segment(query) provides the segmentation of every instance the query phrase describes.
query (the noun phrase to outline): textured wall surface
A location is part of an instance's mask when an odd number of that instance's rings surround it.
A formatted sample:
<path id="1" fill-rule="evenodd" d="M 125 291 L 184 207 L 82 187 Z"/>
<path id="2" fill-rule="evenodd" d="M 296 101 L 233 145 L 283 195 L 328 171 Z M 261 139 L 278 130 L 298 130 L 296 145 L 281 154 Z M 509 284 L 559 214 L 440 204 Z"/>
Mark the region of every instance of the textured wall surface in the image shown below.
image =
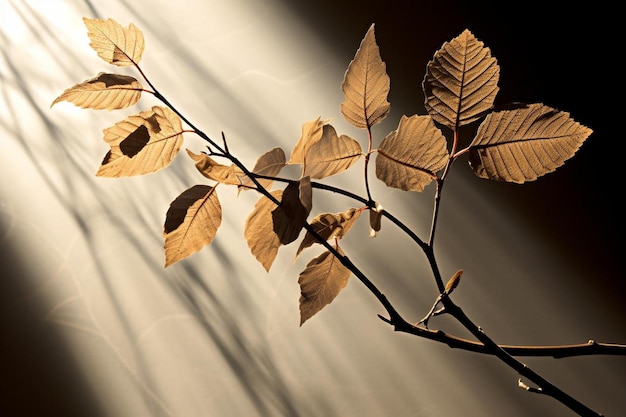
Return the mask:
<path id="1" fill-rule="evenodd" d="M 231 150 L 248 163 L 276 145 L 290 152 L 305 121 L 332 118 L 337 131 L 367 140 L 344 122 L 339 109 L 343 74 L 371 22 L 391 78 L 391 115 L 373 131 L 381 139 L 404 114 L 424 113 L 421 86 L 426 64 L 441 44 L 468 28 L 491 49 L 501 66 L 501 101 L 541 102 L 566 111 L 596 132 L 572 160 L 557 172 L 523 187 L 478 180 L 461 160 L 445 188 L 436 251 L 445 277 L 464 268 L 464 278 L 453 299 L 498 342 L 509 344 L 568 344 L 588 341 L 626 342 L 625 277 L 617 262 L 622 215 L 615 202 L 617 157 L 609 112 L 603 72 L 595 61 L 615 40 L 607 31 L 589 33 L 585 25 L 594 16 L 584 9 L 552 16 L 521 11 L 515 17 L 449 2 L 309 2 L 222 0 L 196 1 L 0 0 L 0 325 L 0 414 L 14 417 L 47 416 L 134 417 L 261 416 L 342 417 L 567 416 L 569 411 L 551 399 L 517 389 L 517 375 L 494 358 L 453 350 L 433 342 L 397 333 L 375 316 L 385 311 L 355 278 L 330 306 L 299 327 L 297 275 L 319 249 L 309 249 L 294 263 L 295 247 L 282 248 L 269 274 L 253 259 L 243 238 L 243 222 L 257 200 L 254 194 L 220 190 L 224 220 L 211 247 L 164 270 L 162 227 L 170 202 L 186 188 L 206 182 L 183 152 L 168 169 L 147 176 L 117 179 L 98 178 L 94 175 L 108 148 L 101 138 L 101 130 L 158 102 L 148 94 L 133 108 L 111 112 L 79 109 L 68 103 L 49 105 L 64 89 L 104 71 L 137 74 L 102 62 L 90 47 L 82 17 L 110 17 L 125 25 L 133 21 L 145 34 L 146 46 L 141 67 L 159 90 L 198 127 L 214 139 L 225 133 Z M 419 320 L 437 295 L 425 260 L 418 248 L 385 224 L 377 239 L 367 239 L 367 226 L 362 224 L 344 242 L 346 253 L 366 272 L 405 317 Z M 523 361 L 560 387 L 608 417 L 625 415 L 626 357 L 583 357 L 568 359 L 533 358 Z M 422 194 L 403 194 L 374 184 L 374 197 L 424 238 L 430 224 L 433 187 Z M 344 211 L 354 203 L 321 195 L 313 210 Z M 364 193 L 358 167 L 332 181 Z M 199 152 L 204 146 L 200 139 L 186 133 L 184 147 Z M 430 325 L 467 336 L 443 317 Z"/>

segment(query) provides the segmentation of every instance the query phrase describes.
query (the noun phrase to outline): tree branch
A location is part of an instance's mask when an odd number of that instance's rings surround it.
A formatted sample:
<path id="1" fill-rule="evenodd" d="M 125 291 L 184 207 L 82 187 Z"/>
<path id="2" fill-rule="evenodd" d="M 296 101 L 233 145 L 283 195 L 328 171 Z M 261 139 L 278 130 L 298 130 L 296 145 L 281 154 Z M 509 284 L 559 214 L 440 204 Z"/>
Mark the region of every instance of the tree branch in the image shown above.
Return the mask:
<path id="1" fill-rule="evenodd" d="M 395 330 L 442 342 L 453 348 L 457 348 L 496 356 L 514 370 L 540 387 L 533 390 L 552 397 L 582 416 L 601 416 L 555 386 L 528 367 L 515 359 L 512 352 L 526 353 L 530 356 L 538 356 L 538 352 L 550 353 L 550 356 L 563 357 L 577 351 L 586 354 L 593 354 L 579 346 L 575 349 L 562 347 L 555 350 L 545 350 L 545 347 L 535 349 L 527 347 L 512 347 L 508 350 L 492 341 L 483 331 L 470 320 L 460 308 L 453 303 L 444 291 L 443 281 L 437 265 L 432 245 L 437 218 L 436 214 L 440 204 L 441 190 L 444 182 L 442 178 L 437 180 L 437 196 L 435 200 L 433 222 L 429 243 L 425 243 L 407 227 L 388 212 L 383 211 L 383 216 L 389 219 L 420 246 L 428 259 L 446 312 L 450 314 L 472 333 L 481 343 L 473 342 L 447 335 L 439 331 L 434 332 L 411 325 L 403 319 L 386 297 L 360 269 L 346 256 L 341 254 L 315 231 L 308 222 L 304 221 L 302 226 L 323 246 L 357 277 L 380 302 L 389 315 L 388 319 L 378 315 L 382 320 L 393 325 Z M 193 131 L 235 164 L 252 180 L 259 192 L 280 207 L 280 202 L 275 199 L 271 193 L 258 182 L 257 178 L 263 177 L 248 170 L 227 148 L 223 149 L 207 135 L 191 123 L 156 89 L 137 65 L 136 66 L 143 77 L 154 91 L 154 95 L 180 117 Z M 362 202 L 370 208 L 374 202 L 371 198 L 366 200 L 352 193 L 317 183 L 313 187 L 339 193 Z M 626 347 L 619 348 L 615 346 L 610 348 L 594 342 L 588 350 L 599 349 L 617 354 L 626 354 Z M 446 168 L 454 161 L 452 158 Z"/>

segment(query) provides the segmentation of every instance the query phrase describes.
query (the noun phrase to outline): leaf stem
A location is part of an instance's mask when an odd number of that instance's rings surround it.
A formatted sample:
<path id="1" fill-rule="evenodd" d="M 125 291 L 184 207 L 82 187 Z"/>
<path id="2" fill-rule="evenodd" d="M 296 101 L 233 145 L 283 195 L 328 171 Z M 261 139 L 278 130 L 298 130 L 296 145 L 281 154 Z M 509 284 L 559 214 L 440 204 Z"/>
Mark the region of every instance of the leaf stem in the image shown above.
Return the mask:
<path id="1" fill-rule="evenodd" d="M 371 195 L 369 183 L 368 168 L 373 146 L 373 140 L 371 128 L 368 124 L 367 128 L 368 136 L 368 147 L 367 151 L 365 155 L 364 168 L 364 178 L 367 196 L 368 198 L 368 203 L 374 203 Z M 371 208 L 373 205 L 368 204 Z"/>
<path id="2" fill-rule="evenodd" d="M 143 78 L 153 91 L 154 96 L 173 111 L 199 136 L 220 152 L 226 154 L 227 152 L 223 149 L 207 135 L 199 129 L 192 123 L 180 112 L 161 94 L 147 77 L 141 68 L 136 62 L 134 64 L 136 68 Z"/>
<path id="3" fill-rule="evenodd" d="M 347 190 L 332 186 L 327 184 L 315 182 L 311 181 L 312 188 L 324 190 L 345 196 L 361 203 L 370 208 L 375 208 L 375 203 L 373 200 L 365 198 Z M 384 209 L 382 210 L 382 216 L 388 219 L 407 235 L 411 239 L 423 250 L 426 250 L 428 245 L 405 224 L 391 213 Z M 258 178 L 287 183 L 295 182 L 295 180 L 279 177 L 267 176 L 259 174 L 251 173 L 252 176 Z"/>

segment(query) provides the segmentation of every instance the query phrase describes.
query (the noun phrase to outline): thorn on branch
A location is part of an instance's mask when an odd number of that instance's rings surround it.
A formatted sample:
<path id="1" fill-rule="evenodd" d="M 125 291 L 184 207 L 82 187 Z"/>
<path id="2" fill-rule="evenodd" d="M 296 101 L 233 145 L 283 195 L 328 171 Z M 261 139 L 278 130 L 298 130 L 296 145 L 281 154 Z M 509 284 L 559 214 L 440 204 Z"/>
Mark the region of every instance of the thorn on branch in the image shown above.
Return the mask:
<path id="1" fill-rule="evenodd" d="M 201 152 L 209 156 L 221 156 L 221 154 L 212 149 L 211 146 L 208 145 L 206 146 L 207 150 L 206 152 Z"/>
<path id="2" fill-rule="evenodd" d="M 383 315 L 378 314 L 377 316 L 383 321 L 391 325 L 393 325 L 392 321 L 391 320 L 387 318 L 382 316 Z"/>

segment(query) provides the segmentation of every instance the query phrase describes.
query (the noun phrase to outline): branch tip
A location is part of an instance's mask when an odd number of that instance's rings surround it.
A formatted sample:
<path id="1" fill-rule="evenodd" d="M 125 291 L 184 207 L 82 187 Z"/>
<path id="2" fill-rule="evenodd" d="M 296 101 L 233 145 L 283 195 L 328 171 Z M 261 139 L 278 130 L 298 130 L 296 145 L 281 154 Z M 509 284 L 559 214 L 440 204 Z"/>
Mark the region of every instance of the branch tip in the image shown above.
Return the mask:
<path id="1" fill-rule="evenodd" d="M 228 154 L 229 152 L 227 143 L 225 135 L 223 131 L 222 130 L 221 135 L 225 152 Z"/>
<path id="2" fill-rule="evenodd" d="M 383 321 L 391 325 L 393 325 L 393 322 L 389 319 L 385 317 L 381 316 L 383 315 L 378 314 L 377 316 Z"/>

